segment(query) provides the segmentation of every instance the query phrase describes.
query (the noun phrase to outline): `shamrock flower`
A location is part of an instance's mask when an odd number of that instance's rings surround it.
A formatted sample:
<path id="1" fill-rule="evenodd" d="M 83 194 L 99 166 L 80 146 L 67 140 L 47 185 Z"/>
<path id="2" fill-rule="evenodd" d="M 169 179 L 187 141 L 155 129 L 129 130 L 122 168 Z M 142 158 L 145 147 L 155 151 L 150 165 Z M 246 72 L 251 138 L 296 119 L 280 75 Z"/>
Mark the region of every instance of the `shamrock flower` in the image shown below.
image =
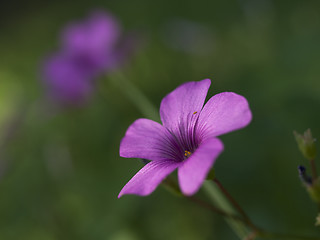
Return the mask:
<path id="1" fill-rule="evenodd" d="M 77 105 L 81 104 L 88 99 L 91 94 L 93 90 L 93 84 L 91 80 L 91 74 L 84 69 L 79 68 L 77 64 L 64 55 L 57 54 L 46 61 L 44 67 L 44 78 L 50 99 L 52 99 L 56 102 L 63 104 L 72 105 Z"/>
<path id="2" fill-rule="evenodd" d="M 95 82 L 94 79 L 103 73 L 107 73 L 120 65 L 132 49 L 132 39 L 122 37 L 122 31 L 116 18 L 110 14 L 100 11 L 96 11 L 91 14 L 88 19 L 81 22 L 72 23 L 66 26 L 61 35 L 61 48 L 59 52 L 52 55 L 44 62 L 43 71 L 43 79 L 51 98 L 55 101 L 73 105 L 77 105 L 82 103 L 88 99 L 94 89 Z"/>
<path id="3" fill-rule="evenodd" d="M 121 29 L 117 20 L 110 14 L 100 11 L 96 11 L 91 14 L 89 18 L 82 22 L 77 22 L 67 25 L 62 34 L 61 38 L 62 46 L 62 50 L 64 54 L 70 57 L 75 62 L 79 64 L 79 68 L 84 68 L 89 72 L 94 73 L 98 73 L 101 71 L 112 69 L 116 64 L 118 60 L 118 44 L 120 40 L 121 33 Z"/>
<path id="4" fill-rule="evenodd" d="M 120 145 L 120 156 L 128 158 L 141 158 L 150 160 L 123 188 L 118 197 L 127 194 L 134 194 L 144 196 L 152 193 L 159 184 L 172 172 L 178 168 L 178 178 L 181 191 L 186 195 L 192 195 L 198 191 L 219 154 L 223 151 L 223 143 L 216 137 L 231 131 L 242 128 L 249 124 L 252 118 L 251 112 L 247 100 L 243 97 L 231 92 L 224 92 L 211 97 L 204 106 L 204 102 L 211 82 L 208 78 L 198 82 L 189 82 L 182 85 L 170 93 L 162 100 L 160 108 L 160 113 L 162 124 L 146 119 L 138 119 L 129 127 Z"/>

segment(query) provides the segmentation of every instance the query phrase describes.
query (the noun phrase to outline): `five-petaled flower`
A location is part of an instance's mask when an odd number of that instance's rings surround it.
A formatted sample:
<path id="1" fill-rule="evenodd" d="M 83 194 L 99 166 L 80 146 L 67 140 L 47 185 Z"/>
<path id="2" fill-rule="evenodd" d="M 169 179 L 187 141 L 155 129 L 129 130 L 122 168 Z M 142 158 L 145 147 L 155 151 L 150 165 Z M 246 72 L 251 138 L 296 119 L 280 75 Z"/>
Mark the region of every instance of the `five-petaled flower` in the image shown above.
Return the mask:
<path id="1" fill-rule="evenodd" d="M 160 108 L 160 114 L 162 125 L 151 120 L 145 119 L 138 119 L 129 127 L 120 145 L 120 156 L 128 158 L 141 158 L 150 160 L 122 189 L 118 197 L 127 194 L 134 194 L 144 196 L 152 193 L 159 184 L 172 172 L 178 168 L 178 178 L 180 187 L 183 194 L 188 195 L 192 195 L 198 191 L 219 154 L 223 151 L 223 143 L 216 137 L 231 131 L 245 127 L 252 120 L 252 115 L 247 101 L 243 96 L 230 92 L 224 92 L 211 97 L 204 106 L 204 102 L 211 82 L 208 78 L 198 82 L 189 82 L 182 85 L 170 93 L 162 100 Z"/>

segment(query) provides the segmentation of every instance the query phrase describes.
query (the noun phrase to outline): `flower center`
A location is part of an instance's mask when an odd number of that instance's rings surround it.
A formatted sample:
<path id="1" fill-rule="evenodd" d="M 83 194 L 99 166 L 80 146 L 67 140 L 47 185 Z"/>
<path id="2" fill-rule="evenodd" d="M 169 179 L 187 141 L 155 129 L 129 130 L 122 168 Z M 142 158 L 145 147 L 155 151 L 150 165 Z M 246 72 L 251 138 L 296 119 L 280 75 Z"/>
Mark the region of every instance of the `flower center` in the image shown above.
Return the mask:
<path id="1" fill-rule="evenodd" d="M 187 159 L 191 154 L 191 152 L 186 150 L 185 149 L 184 155 Z"/>

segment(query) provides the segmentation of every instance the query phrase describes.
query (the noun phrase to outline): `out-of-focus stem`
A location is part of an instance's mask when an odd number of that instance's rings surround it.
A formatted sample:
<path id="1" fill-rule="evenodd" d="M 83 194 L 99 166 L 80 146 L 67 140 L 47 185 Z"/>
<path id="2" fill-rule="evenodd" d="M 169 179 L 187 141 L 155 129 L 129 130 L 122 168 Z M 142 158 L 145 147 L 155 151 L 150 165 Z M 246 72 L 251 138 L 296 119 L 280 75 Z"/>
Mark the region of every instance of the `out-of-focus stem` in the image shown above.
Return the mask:
<path id="1" fill-rule="evenodd" d="M 315 183 L 316 182 L 318 177 L 317 172 L 315 161 L 315 159 L 311 159 L 310 161 L 312 176 L 312 183 Z M 318 200 L 317 202 L 318 212 L 320 212 L 320 203 Z"/>
<path id="2" fill-rule="evenodd" d="M 202 200 L 201 199 L 194 196 L 188 196 L 190 197 L 185 196 L 179 191 L 179 187 L 178 186 L 172 178 L 169 177 L 165 179 L 162 184 L 169 190 L 177 195 L 184 197 L 200 206 L 209 210 L 215 213 L 231 219 L 237 220 L 243 222 L 247 221 L 246 220 L 239 216 L 234 214 L 230 214 L 230 213 L 223 210 L 219 208 L 214 205 Z"/>
<path id="3" fill-rule="evenodd" d="M 203 184 L 203 188 L 212 202 L 224 211 L 228 212 L 231 214 L 237 214 L 237 212 L 232 205 L 224 195 L 221 191 L 220 188 L 211 181 L 207 181 Z M 225 220 L 230 226 L 239 238 L 244 240 L 247 239 L 250 234 L 251 236 L 251 232 L 246 223 L 243 222 L 238 220 L 232 219 L 225 217 Z"/>
<path id="4" fill-rule="evenodd" d="M 117 72 L 108 77 L 112 82 L 114 84 L 125 93 L 125 94 L 134 104 L 144 116 L 151 119 L 155 121 L 160 121 L 160 119 L 159 114 L 157 110 L 149 100 L 134 84 L 127 80 L 125 76 L 124 76 L 119 72 Z"/>
<path id="5" fill-rule="evenodd" d="M 186 198 L 193 202 L 204 208 L 205 208 L 215 213 L 223 216 L 226 217 L 236 220 L 241 221 L 243 222 L 244 220 L 240 217 L 237 215 L 231 214 L 224 211 L 218 208 L 213 205 L 202 200 L 193 196 L 188 197 Z"/>
<path id="6" fill-rule="evenodd" d="M 220 181 L 217 178 L 213 179 L 213 180 L 219 188 L 224 195 L 233 206 L 242 216 L 245 220 L 246 223 L 254 230 L 258 230 L 258 228 L 253 224 L 248 216 L 245 212 L 237 202 L 231 195 L 224 187 Z"/>
<path id="7" fill-rule="evenodd" d="M 314 182 L 317 178 L 317 171 L 315 161 L 315 159 L 311 159 L 313 160 L 310 160 L 312 175 L 312 178 Z"/>

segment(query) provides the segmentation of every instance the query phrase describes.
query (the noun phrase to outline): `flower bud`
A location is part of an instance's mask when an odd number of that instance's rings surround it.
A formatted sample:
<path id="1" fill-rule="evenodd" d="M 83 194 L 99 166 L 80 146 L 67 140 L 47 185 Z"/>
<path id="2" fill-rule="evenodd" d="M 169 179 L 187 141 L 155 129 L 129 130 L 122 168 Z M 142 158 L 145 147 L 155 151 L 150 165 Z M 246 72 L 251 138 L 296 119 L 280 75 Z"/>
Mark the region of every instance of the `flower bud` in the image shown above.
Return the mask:
<path id="1" fill-rule="evenodd" d="M 314 160 L 314 159 L 316 155 L 315 139 L 312 136 L 311 130 L 309 129 L 307 129 L 302 136 L 301 134 L 300 134 L 295 131 L 294 132 L 295 137 L 298 144 L 298 146 L 304 157 L 310 160 Z"/>
<path id="2" fill-rule="evenodd" d="M 306 170 L 306 168 L 305 167 L 301 165 L 301 166 L 298 167 L 298 170 L 300 179 L 302 182 L 303 183 L 308 186 L 311 185 L 312 185 L 312 179 L 311 177 L 307 175 Z"/>

